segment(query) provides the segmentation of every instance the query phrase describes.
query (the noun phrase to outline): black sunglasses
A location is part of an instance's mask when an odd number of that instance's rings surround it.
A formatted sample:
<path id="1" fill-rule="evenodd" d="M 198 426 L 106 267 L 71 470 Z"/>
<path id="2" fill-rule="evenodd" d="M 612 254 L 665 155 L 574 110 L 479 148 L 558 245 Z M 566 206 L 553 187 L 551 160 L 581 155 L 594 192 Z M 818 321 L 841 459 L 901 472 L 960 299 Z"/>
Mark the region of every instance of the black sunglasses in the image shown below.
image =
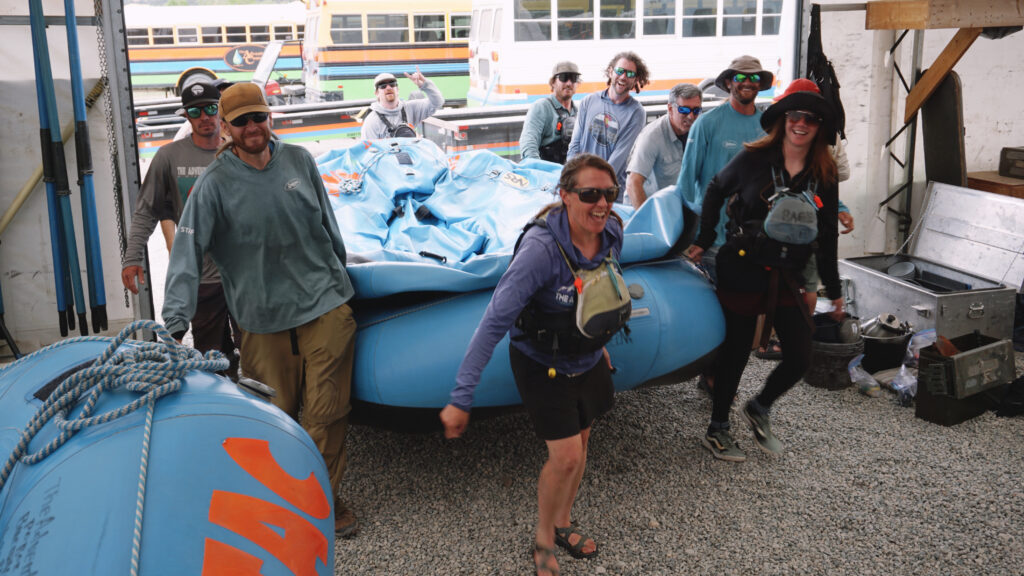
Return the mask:
<path id="1" fill-rule="evenodd" d="M 265 112 L 253 112 L 241 115 L 230 121 L 230 124 L 235 127 L 240 128 L 246 127 L 250 120 L 255 123 L 258 124 L 265 122 L 269 115 Z"/>
<path id="2" fill-rule="evenodd" d="M 558 80 L 564 83 L 572 82 L 573 83 L 578 83 L 580 80 L 580 75 L 575 73 L 560 73 L 555 76 Z"/>
<path id="3" fill-rule="evenodd" d="M 589 204 L 597 203 L 600 199 L 603 196 L 608 203 L 614 203 L 619 193 L 619 188 L 616 186 L 606 188 L 577 188 L 569 189 L 568 192 L 577 194 L 581 202 Z"/>
<path id="4" fill-rule="evenodd" d="M 197 119 L 201 117 L 202 112 L 206 112 L 207 115 L 212 117 L 218 114 L 219 108 L 218 104 L 214 103 L 215 104 L 209 104 L 203 107 L 188 107 L 185 111 L 188 117 L 193 119 Z"/>
<path id="5" fill-rule="evenodd" d="M 817 125 L 821 124 L 823 120 L 822 117 L 812 112 L 806 111 L 789 111 L 784 114 L 788 120 L 794 123 L 802 121 L 809 125 Z"/>
<path id="6" fill-rule="evenodd" d="M 389 80 L 387 81 L 383 81 L 377 84 L 376 87 L 378 89 L 386 87 L 397 87 L 397 80 Z"/>

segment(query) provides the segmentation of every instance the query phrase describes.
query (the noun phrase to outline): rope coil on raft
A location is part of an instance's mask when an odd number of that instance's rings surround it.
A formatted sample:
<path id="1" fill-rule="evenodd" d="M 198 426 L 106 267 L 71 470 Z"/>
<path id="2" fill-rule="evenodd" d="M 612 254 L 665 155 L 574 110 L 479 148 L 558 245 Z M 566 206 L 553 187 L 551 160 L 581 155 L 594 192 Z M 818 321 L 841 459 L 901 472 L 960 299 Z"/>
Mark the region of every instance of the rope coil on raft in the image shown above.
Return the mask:
<path id="1" fill-rule="evenodd" d="M 228 369 L 229 362 L 220 351 L 209 351 L 204 355 L 192 348 L 178 344 L 164 326 L 151 319 L 132 322 L 118 334 L 92 365 L 69 376 L 53 391 L 21 433 L 21 439 L 0 471 L 0 491 L 19 460 L 30 466 L 46 458 L 82 429 L 114 420 L 145 406 L 146 412 L 141 453 L 131 555 L 130 573 L 135 576 L 140 570 L 141 542 L 148 462 L 156 401 L 162 397 L 180 390 L 188 373 L 194 370 L 215 372 Z M 94 416 L 92 412 L 102 393 L 122 388 L 142 395 L 125 406 Z M 61 432 L 56 438 L 35 453 L 27 454 L 29 443 L 52 418 Z M 23 358 L 0 371 L 0 376 L 13 367 L 42 353 L 80 342 L 111 340 L 104 337 L 86 336 L 63 340 Z M 161 342 L 137 341 L 135 346 L 119 347 L 139 330 L 152 330 Z M 84 403 L 77 416 L 69 419 L 67 414 L 84 399 Z"/>
<path id="2" fill-rule="evenodd" d="M 76 343 L 95 341 L 110 341 L 110 345 L 90 366 L 66 378 L 46 400 L 21 433 L 21 439 L 0 470 L 0 490 L 4 486 L 15 465 L 20 461 L 26 464 L 34 464 L 44 459 L 84 428 L 112 421 L 145 406 L 152 406 L 159 398 L 177 391 L 182 387 L 185 375 L 192 370 L 215 372 L 228 369 L 229 361 L 218 351 L 209 351 L 204 355 L 192 348 L 178 344 L 163 325 L 151 320 L 140 320 L 129 324 L 114 338 L 88 336 L 65 339 L 24 357 L 0 371 L 0 376 L 21 363 L 30 362 L 38 355 Z M 125 406 L 97 415 L 92 413 L 102 393 L 120 388 L 140 394 L 138 398 Z M 29 443 L 52 418 L 61 433 L 36 453 L 28 454 Z M 159 342 L 136 341 L 134 345 L 119 349 L 123 343 L 139 330 L 150 330 L 158 336 Z M 69 418 L 68 413 L 84 400 L 83 406 L 75 417 Z"/>

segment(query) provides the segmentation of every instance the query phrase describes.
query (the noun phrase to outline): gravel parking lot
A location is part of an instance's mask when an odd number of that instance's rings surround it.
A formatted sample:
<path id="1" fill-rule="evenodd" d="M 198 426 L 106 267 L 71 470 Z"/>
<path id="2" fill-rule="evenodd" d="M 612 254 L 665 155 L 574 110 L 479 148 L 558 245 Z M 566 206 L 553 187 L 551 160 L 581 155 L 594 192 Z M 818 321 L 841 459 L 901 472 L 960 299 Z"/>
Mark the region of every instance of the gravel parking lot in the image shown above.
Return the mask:
<path id="1" fill-rule="evenodd" d="M 871 399 L 854 390 L 828 391 L 800 383 L 775 406 L 772 425 L 787 451 L 776 458 L 759 451 L 742 419 L 734 412 L 733 431 L 749 458 L 741 465 L 717 461 L 699 444 L 710 413 L 710 399 L 691 381 L 619 394 L 615 410 L 595 426 L 588 466 L 574 515 L 599 543 L 600 555 L 593 560 L 575 560 L 559 551 L 562 575 L 756 574 L 761 575 L 1021 575 L 1024 564 L 1024 417 L 998 418 L 991 412 L 951 428 L 915 419 L 913 409 L 897 406 L 891 393 Z M 445 442 L 439 433 L 407 434 L 354 425 L 349 440 L 350 463 L 342 493 L 363 521 L 359 535 L 336 545 L 336 575 L 533 574 L 528 554 L 535 514 L 536 477 L 545 455 L 523 412 L 472 422 L 465 438 Z M 756 391 L 773 364 L 752 358 L 740 389 L 737 406 Z M 1017 353 L 1018 375 L 1024 369 L 1023 354 Z"/>

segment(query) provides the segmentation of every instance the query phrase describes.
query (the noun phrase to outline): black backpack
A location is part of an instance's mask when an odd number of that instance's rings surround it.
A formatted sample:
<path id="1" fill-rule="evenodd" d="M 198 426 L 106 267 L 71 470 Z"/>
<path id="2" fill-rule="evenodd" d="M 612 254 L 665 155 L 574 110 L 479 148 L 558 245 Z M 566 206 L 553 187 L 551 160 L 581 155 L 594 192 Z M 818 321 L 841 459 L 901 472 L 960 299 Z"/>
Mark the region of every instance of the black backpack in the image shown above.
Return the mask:
<path id="1" fill-rule="evenodd" d="M 815 82 L 819 89 L 823 98 L 830 104 L 835 114 L 835 125 L 837 133 L 840 139 L 845 140 L 845 113 L 839 91 L 840 85 L 831 62 L 827 58 L 823 52 L 821 37 L 820 12 L 820 5 L 812 3 L 811 12 L 811 26 L 808 39 L 807 68 L 807 78 Z"/>
<path id="2" fill-rule="evenodd" d="M 539 147 L 538 152 L 541 159 L 561 164 L 565 163 L 569 146 L 574 128 L 576 119 L 567 111 L 563 108 L 557 108 L 551 98 L 544 98 L 555 112 L 558 117 L 555 134 L 557 138 L 549 144 Z"/>
<path id="3" fill-rule="evenodd" d="M 394 138 L 394 137 L 413 138 L 417 137 L 416 132 L 408 122 L 405 108 L 401 108 L 401 115 L 402 123 L 396 126 L 391 124 L 385 116 L 376 111 L 375 112 L 387 128 L 387 137 Z"/>

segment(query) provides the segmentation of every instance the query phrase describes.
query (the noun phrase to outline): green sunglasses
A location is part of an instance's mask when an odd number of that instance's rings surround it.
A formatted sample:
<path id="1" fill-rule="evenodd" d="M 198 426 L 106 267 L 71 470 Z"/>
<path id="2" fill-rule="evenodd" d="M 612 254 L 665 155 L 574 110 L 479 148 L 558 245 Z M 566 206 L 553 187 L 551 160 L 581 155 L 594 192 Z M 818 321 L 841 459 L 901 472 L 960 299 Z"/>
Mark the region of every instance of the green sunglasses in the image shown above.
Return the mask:
<path id="1" fill-rule="evenodd" d="M 734 82 L 739 83 L 748 80 L 754 83 L 759 83 L 761 78 L 760 74 L 750 74 L 736 73 L 733 78 Z"/>
<path id="2" fill-rule="evenodd" d="M 620 67 L 613 68 L 613 72 L 618 75 L 624 75 L 628 78 L 633 78 L 637 75 L 637 71 L 630 70 Z"/>
<path id="3" fill-rule="evenodd" d="M 204 111 L 208 116 L 216 116 L 219 110 L 219 105 L 215 103 L 200 107 L 190 107 L 185 110 L 188 117 L 194 119 L 199 119 Z"/>

